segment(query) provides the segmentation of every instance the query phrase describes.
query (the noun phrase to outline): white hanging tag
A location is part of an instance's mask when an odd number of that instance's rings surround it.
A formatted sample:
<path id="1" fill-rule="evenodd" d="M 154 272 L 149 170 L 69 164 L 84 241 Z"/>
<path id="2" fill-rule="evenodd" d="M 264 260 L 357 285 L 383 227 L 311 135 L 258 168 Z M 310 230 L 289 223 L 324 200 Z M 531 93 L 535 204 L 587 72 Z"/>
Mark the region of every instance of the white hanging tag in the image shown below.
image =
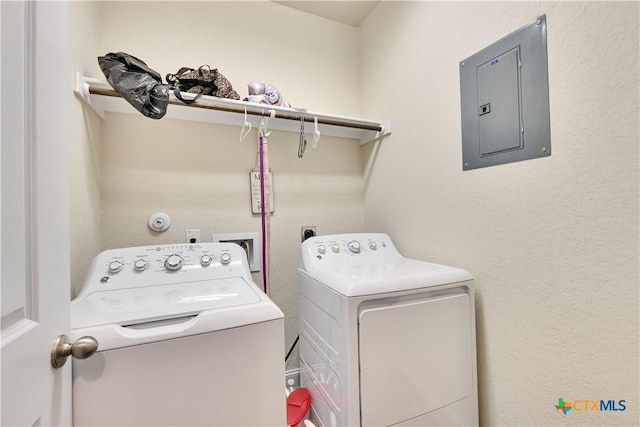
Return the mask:
<path id="1" fill-rule="evenodd" d="M 250 185 L 251 197 L 252 213 L 257 214 L 261 213 L 261 194 L 260 174 L 259 170 L 252 170 L 250 173 Z M 265 181 L 265 189 L 268 189 L 269 195 L 269 210 L 272 214 L 274 211 L 274 195 L 272 181 L 273 183 L 273 176 L 270 170 L 267 175 L 267 179 Z"/>

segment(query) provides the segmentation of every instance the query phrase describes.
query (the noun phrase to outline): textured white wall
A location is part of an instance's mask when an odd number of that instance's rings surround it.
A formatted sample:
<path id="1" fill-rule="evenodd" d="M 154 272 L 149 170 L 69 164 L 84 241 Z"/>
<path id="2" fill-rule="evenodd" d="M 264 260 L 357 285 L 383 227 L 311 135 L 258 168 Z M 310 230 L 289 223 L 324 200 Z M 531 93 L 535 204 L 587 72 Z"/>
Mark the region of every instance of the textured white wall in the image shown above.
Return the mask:
<path id="1" fill-rule="evenodd" d="M 227 76 L 241 96 L 247 96 L 246 83 L 253 80 L 270 82 L 279 87 L 293 107 L 351 115 L 359 115 L 358 53 L 358 32 L 352 28 L 268 2 L 111 2 L 103 4 L 100 52 L 123 51 L 133 54 L 164 75 L 185 65 L 196 66 L 207 63 Z M 255 165 L 257 148 L 255 131 L 242 142 L 238 140 L 240 128 L 166 119 L 155 121 L 139 115 L 110 114 L 102 125 L 102 249 L 184 241 L 185 229 L 200 229 L 203 241 L 210 241 L 211 233 L 254 232 L 260 230 L 260 218 L 250 212 L 249 172 Z M 297 269 L 300 250 L 300 226 L 316 224 L 318 233 L 324 234 L 362 230 L 364 225 L 362 163 L 359 145 L 356 140 L 322 137 L 317 149 L 308 148 L 302 161 L 297 158 L 298 134 L 275 132 L 269 139 L 270 165 L 274 175 L 275 211 L 271 221 L 271 297 L 286 315 L 286 348 L 293 343 L 297 334 Z M 147 228 L 148 217 L 157 210 L 169 213 L 173 224 L 167 232 L 158 235 Z M 286 367 L 298 367 L 295 354 Z M 253 277 L 261 283 L 259 273 Z"/>
<path id="2" fill-rule="evenodd" d="M 83 106 L 79 99 L 73 96 L 69 110 L 69 114 L 73 119 L 68 122 L 70 162 L 70 224 L 71 298 L 75 297 L 85 278 L 91 261 L 102 249 L 100 238 L 101 230 L 100 222 L 101 210 L 100 196 L 101 190 L 101 120 L 92 110 Z M 99 77 L 101 73 L 96 60 L 101 24 L 101 2 L 69 2 L 69 55 L 71 64 L 70 69 L 89 76 Z M 74 87 L 74 75 L 68 75 L 68 88 Z"/>
<path id="3" fill-rule="evenodd" d="M 295 136 L 277 133 L 269 140 L 276 187 L 276 214 L 273 218 L 272 294 L 287 316 L 287 346 L 293 342 L 297 326 L 296 277 L 300 225 L 315 224 L 321 233 L 362 231 L 365 216 L 367 230 L 389 232 L 405 255 L 463 267 L 476 276 L 481 416 L 484 425 L 597 424 L 638 425 L 638 41 L 638 4 L 632 3 L 456 3 L 383 2 L 362 27 L 362 45 L 358 52 L 358 31 L 265 2 L 165 3 L 72 3 L 78 13 L 71 44 L 78 66 L 99 77 L 94 57 L 111 50 L 125 50 L 139 56 L 163 74 L 186 64 L 212 63 L 228 76 L 242 96 L 249 80 L 267 80 L 279 86 L 294 106 L 345 114 L 392 118 L 394 134 L 377 146 L 367 146 L 360 161 L 355 143 L 326 139 L 300 162 L 295 156 Z M 239 144 L 236 128 L 164 121 L 154 123 L 142 117 L 113 114 L 105 124 L 73 105 L 72 170 L 72 250 L 74 286 L 78 285 L 90 258 L 101 249 L 182 239 L 185 227 L 200 227 L 203 237 L 215 232 L 258 230 L 258 221 L 248 210 L 247 175 L 255 160 L 255 134 Z M 458 62 L 533 19 L 538 13 L 547 13 L 549 30 L 552 157 L 461 173 Z M 551 407 L 560 395 L 566 399 L 627 399 L 628 409 L 623 413 L 571 414 L 564 420 Z M 152 235 L 145 226 L 149 213 L 164 209 L 173 216 L 175 226 L 164 235 Z M 134 25 L 143 8 L 152 14 L 141 28 Z M 174 158 L 148 155 L 159 147 Z M 358 88 L 358 53 L 362 78 Z M 102 211 L 102 239 L 97 221 Z M 364 185 L 366 215 L 361 206 Z"/>
<path id="4" fill-rule="evenodd" d="M 199 228 L 203 241 L 211 241 L 211 233 L 260 232 L 260 216 L 250 213 L 249 172 L 254 168 L 257 150 L 255 131 L 242 142 L 238 142 L 239 128 L 165 119 L 155 122 L 140 116 L 110 113 L 103 125 L 103 147 L 102 238 L 104 248 L 111 248 L 179 242 L 184 242 L 186 229 Z M 292 344 L 297 334 L 297 271 L 300 249 L 300 226 L 316 224 L 318 232 L 325 234 L 363 230 L 362 194 L 363 188 L 361 158 L 358 142 L 339 138 L 322 138 L 316 149 L 308 148 L 303 160 L 297 158 L 298 135 L 274 131 L 268 142 L 269 160 L 274 177 L 275 211 L 271 218 L 271 297 L 286 315 L 287 347 Z M 171 228 L 163 233 L 152 232 L 147 226 L 148 216 L 157 211 L 167 212 L 172 220 Z M 289 368 L 297 367 L 295 357 L 288 364 Z M 262 283 L 260 273 L 253 276 L 257 283 Z"/>
<path id="5" fill-rule="evenodd" d="M 480 413 L 483 425 L 639 425 L 638 213 L 639 75 L 638 45 L 639 3 L 420 2 L 382 2 L 361 28 L 362 103 L 364 116 L 391 118 L 393 135 L 363 152 L 366 164 L 365 229 L 390 233 L 404 255 L 464 268 L 476 277 Z M 463 172 L 461 168 L 460 104 L 458 62 L 526 24 L 542 13 L 547 13 L 552 151 L 552 157 Z M 576 399 L 626 399 L 626 412 L 570 412 L 565 419 L 553 407 L 560 396 L 569 401 Z"/>
<path id="6" fill-rule="evenodd" d="M 228 78 L 241 96 L 247 96 L 247 83 L 254 81 L 267 81 L 278 87 L 286 100 L 294 107 L 339 114 L 359 116 L 360 105 L 357 62 L 358 32 L 352 27 L 310 15 L 291 8 L 264 1 L 200 1 L 126 2 L 106 2 L 104 6 L 101 52 L 124 50 L 140 58 L 164 77 L 168 73 L 173 73 L 183 66 L 197 67 L 204 64 L 216 68 Z"/>

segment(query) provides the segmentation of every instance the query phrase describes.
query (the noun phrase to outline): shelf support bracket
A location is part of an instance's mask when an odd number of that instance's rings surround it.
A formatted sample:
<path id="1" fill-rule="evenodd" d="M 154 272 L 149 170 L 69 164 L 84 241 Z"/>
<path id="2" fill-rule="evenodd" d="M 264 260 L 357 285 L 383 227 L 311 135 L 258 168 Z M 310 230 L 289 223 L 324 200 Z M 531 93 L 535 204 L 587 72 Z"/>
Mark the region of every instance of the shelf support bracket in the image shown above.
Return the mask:
<path id="1" fill-rule="evenodd" d="M 390 119 L 388 119 L 381 122 L 382 131 L 376 133 L 376 134 L 373 138 L 369 139 L 361 139 L 360 144 L 361 146 L 364 145 L 380 140 L 385 137 L 391 134 L 391 128 Z"/>
<path id="2" fill-rule="evenodd" d="M 91 78 L 82 76 L 77 70 L 75 76 L 75 84 L 74 93 L 76 96 L 82 103 L 90 108 L 103 120 L 105 119 L 105 112 L 92 104 L 91 101 L 89 86 L 90 88 L 89 82 L 100 83 L 100 81 L 96 79 Z"/>

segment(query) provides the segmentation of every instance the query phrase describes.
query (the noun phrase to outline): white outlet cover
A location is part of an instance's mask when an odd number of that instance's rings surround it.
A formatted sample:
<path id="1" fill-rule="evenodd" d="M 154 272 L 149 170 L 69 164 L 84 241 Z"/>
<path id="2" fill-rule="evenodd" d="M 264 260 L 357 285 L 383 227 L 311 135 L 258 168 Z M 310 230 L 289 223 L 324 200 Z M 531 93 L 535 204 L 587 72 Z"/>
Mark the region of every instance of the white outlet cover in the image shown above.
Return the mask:
<path id="1" fill-rule="evenodd" d="M 185 241 L 186 243 L 190 243 L 191 238 L 195 238 L 197 243 L 201 242 L 200 235 L 200 230 L 198 229 L 189 229 L 185 231 Z"/>

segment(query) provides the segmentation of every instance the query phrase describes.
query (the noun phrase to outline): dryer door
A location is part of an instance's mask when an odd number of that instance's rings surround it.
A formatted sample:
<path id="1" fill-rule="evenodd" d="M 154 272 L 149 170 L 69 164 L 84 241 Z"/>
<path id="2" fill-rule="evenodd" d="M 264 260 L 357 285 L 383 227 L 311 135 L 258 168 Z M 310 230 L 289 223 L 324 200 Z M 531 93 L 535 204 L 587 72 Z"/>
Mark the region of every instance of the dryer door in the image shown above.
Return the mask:
<path id="1" fill-rule="evenodd" d="M 359 313 L 359 327 L 361 422 L 363 426 L 390 426 L 436 410 L 471 395 L 473 386 L 473 342 L 470 296 L 465 293 L 365 309 Z"/>

